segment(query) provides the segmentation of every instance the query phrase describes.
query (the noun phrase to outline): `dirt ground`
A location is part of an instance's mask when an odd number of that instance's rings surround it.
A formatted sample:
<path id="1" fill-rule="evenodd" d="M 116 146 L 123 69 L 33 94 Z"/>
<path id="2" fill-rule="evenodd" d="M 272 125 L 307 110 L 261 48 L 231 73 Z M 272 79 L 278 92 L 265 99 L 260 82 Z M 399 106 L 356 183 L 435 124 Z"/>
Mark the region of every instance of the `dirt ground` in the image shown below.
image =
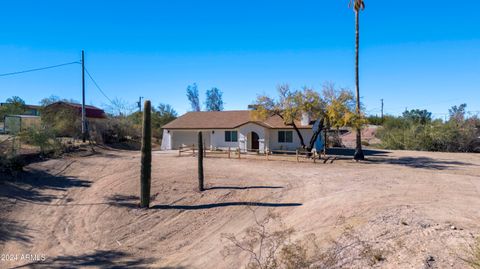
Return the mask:
<path id="1" fill-rule="evenodd" d="M 207 190 L 201 193 L 196 190 L 196 159 L 191 157 L 178 157 L 176 152 L 154 152 L 152 171 L 152 208 L 148 210 L 138 209 L 139 177 L 139 152 L 104 150 L 90 156 L 72 156 L 30 164 L 21 180 L 0 184 L 0 252 L 2 256 L 0 268 L 79 268 L 88 267 L 111 268 L 242 268 L 249 259 L 246 254 L 224 257 L 220 254 L 227 243 L 220 236 L 225 232 L 240 236 L 253 224 L 252 207 L 260 218 L 270 210 L 279 214 L 287 225 L 295 229 L 297 239 L 309 233 L 315 233 L 322 246 L 328 247 L 332 240 L 338 240 L 347 229 L 380 253 L 381 258 L 358 254 L 358 249 L 346 249 L 343 255 L 346 261 L 344 268 L 467 268 L 462 259 L 466 257 L 467 248 L 480 233 L 480 155 L 398 151 L 392 152 L 377 152 L 366 161 L 357 163 L 343 159 L 325 163 L 270 161 L 258 159 L 205 158 L 205 166 Z"/>

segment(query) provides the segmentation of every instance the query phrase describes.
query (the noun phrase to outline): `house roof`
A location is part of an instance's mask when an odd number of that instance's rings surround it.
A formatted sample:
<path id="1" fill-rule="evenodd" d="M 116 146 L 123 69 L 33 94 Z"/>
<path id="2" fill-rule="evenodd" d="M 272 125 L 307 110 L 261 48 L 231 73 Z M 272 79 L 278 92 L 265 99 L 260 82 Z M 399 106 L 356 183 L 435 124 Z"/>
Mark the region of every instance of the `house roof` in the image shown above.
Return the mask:
<path id="1" fill-rule="evenodd" d="M 278 116 L 273 116 L 263 121 L 254 120 L 253 111 L 247 110 L 241 110 L 239 111 L 218 111 L 196 112 L 189 112 L 181 116 L 164 126 L 165 129 L 234 129 L 248 123 L 253 123 L 272 129 L 289 129 L 294 127 L 288 126 L 284 124 L 282 119 Z M 297 127 L 300 129 L 311 128 L 311 126 L 301 126 L 300 122 L 296 122 Z"/>
<path id="2" fill-rule="evenodd" d="M 89 105 L 85 105 L 85 113 L 87 118 L 105 118 L 106 116 L 104 110 L 101 109 L 94 106 Z M 65 106 L 70 107 L 75 109 L 76 110 L 80 113 L 81 113 L 82 106 L 83 105 L 74 103 L 59 101 L 61 102 L 56 102 L 49 105 L 46 107 Z"/>

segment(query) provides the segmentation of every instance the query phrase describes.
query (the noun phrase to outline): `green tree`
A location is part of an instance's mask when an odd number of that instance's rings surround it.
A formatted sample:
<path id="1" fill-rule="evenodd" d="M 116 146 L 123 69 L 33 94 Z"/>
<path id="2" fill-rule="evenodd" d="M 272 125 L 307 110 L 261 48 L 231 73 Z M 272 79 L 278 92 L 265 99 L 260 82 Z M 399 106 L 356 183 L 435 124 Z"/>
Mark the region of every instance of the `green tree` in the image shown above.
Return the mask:
<path id="1" fill-rule="evenodd" d="M 427 111 L 428 110 L 413 109 L 412 110 L 403 112 L 403 116 L 406 120 L 410 121 L 424 125 L 431 122 L 432 120 L 432 113 Z"/>
<path id="2" fill-rule="evenodd" d="M 333 84 L 324 84 L 323 97 L 315 90 L 308 88 L 304 88 L 301 90 L 290 90 L 289 85 L 282 85 L 278 87 L 278 98 L 273 98 L 263 95 L 258 96 L 255 102 L 251 107 L 255 108 L 254 113 L 255 120 L 264 120 L 273 116 L 277 116 L 281 118 L 285 125 L 293 127 L 299 138 L 302 147 L 309 152 L 312 150 L 320 132 L 331 127 L 338 128 L 346 126 L 351 126 L 358 129 L 365 121 L 362 116 L 358 117 L 355 111 L 355 101 L 352 92 L 345 89 L 336 89 Z M 319 127 L 314 132 L 308 144 L 307 145 L 297 125 L 306 113 L 312 119 L 318 121 Z"/>
<path id="3" fill-rule="evenodd" d="M 152 135 L 159 140 L 162 139 L 163 131 L 162 127 L 166 124 L 177 118 L 178 114 L 170 104 L 164 104 L 160 103 L 156 109 L 152 107 L 151 119 L 152 129 Z M 125 118 L 136 128 L 140 128 L 142 124 L 143 112 L 136 111 Z"/>
<path id="4" fill-rule="evenodd" d="M 320 95 L 316 92 L 312 90 L 304 89 L 304 91 L 294 91 L 290 90 L 289 86 L 285 84 L 278 87 L 278 98 L 276 99 L 264 95 L 258 97 L 253 105 L 256 109 L 254 115 L 257 120 L 264 120 L 270 117 L 275 116 L 280 117 L 285 125 L 293 127 L 299 138 L 302 148 L 307 148 L 302 135 L 298 128 L 297 124 L 301 120 L 303 113 L 309 113 L 313 118 L 320 115 L 314 115 L 321 112 L 322 101 Z M 308 148 L 314 148 L 309 146 Z M 306 101 L 308 98 L 309 102 Z"/>
<path id="5" fill-rule="evenodd" d="M 450 120 L 459 123 L 464 121 L 465 119 L 466 109 L 467 105 L 465 103 L 458 106 L 454 106 L 449 109 L 449 112 Z"/>
<path id="6" fill-rule="evenodd" d="M 192 84 L 194 85 L 189 85 L 187 88 L 187 97 L 190 103 L 192 110 L 193 111 L 197 112 L 201 110 L 200 108 L 200 104 L 198 88 L 196 83 Z"/>
<path id="7" fill-rule="evenodd" d="M 7 99 L 5 104 L 3 104 L 0 108 L 0 120 L 3 121 L 5 116 L 8 115 L 16 115 L 21 114 L 26 111 L 25 110 L 25 104 L 24 100 L 17 96 L 13 96 L 13 97 Z"/>
<path id="8" fill-rule="evenodd" d="M 356 99 L 356 109 L 357 117 L 361 118 L 360 109 L 360 101 L 359 78 L 359 57 L 360 25 L 360 11 L 364 10 L 365 5 L 363 0 L 350 0 L 349 7 L 354 9 L 355 15 L 355 77 Z M 356 142 L 356 148 L 354 156 L 354 160 L 364 160 L 364 154 L 362 149 L 361 138 L 361 129 L 357 127 Z"/>
<path id="9" fill-rule="evenodd" d="M 223 109 L 223 102 L 222 97 L 223 93 L 217 88 L 214 87 L 209 90 L 207 90 L 206 95 L 206 110 L 209 111 L 222 111 Z"/>
<path id="10" fill-rule="evenodd" d="M 171 105 L 167 104 L 162 104 L 162 103 L 156 108 L 158 109 L 151 109 L 153 110 L 152 117 L 152 123 L 153 135 L 159 139 L 162 139 L 163 135 L 163 131 L 162 127 L 168 123 L 172 121 L 177 118 L 178 115 Z"/>
<path id="11" fill-rule="evenodd" d="M 154 111 L 158 116 L 158 120 L 160 125 L 162 126 L 172 121 L 178 117 L 178 115 L 177 113 L 171 105 L 161 103 Z"/>
<path id="12" fill-rule="evenodd" d="M 357 124 L 355 121 L 357 120 L 355 108 L 355 101 L 354 96 L 352 92 L 346 89 L 335 89 L 334 84 L 328 84 L 324 86 L 323 93 L 323 97 L 325 101 L 325 114 L 327 119 L 326 123 L 328 127 L 332 127 L 336 129 L 346 126 L 356 126 Z"/>

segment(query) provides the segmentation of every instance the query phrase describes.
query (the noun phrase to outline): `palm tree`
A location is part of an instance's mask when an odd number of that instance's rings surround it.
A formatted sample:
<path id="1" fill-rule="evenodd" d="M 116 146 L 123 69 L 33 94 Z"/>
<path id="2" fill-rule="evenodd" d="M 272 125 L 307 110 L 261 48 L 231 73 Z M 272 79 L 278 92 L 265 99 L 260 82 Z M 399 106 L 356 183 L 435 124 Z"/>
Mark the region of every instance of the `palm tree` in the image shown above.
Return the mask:
<path id="1" fill-rule="evenodd" d="M 360 11 L 364 10 L 365 5 L 363 0 L 350 0 L 349 7 L 354 9 L 355 15 L 355 24 L 356 28 L 355 35 L 356 35 L 355 42 L 356 42 L 355 47 L 355 74 L 356 86 L 355 84 L 356 90 L 356 112 L 359 119 L 360 117 L 360 104 L 359 81 L 359 15 Z M 361 140 L 361 132 L 360 128 L 357 128 L 356 133 L 356 148 L 354 156 L 354 160 L 364 160 L 364 154 L 362 149 Z"/>

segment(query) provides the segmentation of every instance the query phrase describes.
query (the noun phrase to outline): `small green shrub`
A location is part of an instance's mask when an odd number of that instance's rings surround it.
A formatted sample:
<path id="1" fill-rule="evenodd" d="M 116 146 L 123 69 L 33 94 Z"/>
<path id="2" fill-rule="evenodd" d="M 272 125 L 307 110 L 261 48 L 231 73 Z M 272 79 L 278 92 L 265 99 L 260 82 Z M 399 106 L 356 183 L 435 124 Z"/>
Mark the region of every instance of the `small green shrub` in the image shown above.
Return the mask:
<path id="1" fill-rule="evenodd" d="M 63 150 L 62 144 L 59 139 L 56 138 L 55 134 L 47 129 L 41 128 L 29 128 L 22 131 L 19 135 L 22 142 L 30 145 L 39 147 L 40 153 L 46 155 L 50 154 L 59 155 Z"/>

